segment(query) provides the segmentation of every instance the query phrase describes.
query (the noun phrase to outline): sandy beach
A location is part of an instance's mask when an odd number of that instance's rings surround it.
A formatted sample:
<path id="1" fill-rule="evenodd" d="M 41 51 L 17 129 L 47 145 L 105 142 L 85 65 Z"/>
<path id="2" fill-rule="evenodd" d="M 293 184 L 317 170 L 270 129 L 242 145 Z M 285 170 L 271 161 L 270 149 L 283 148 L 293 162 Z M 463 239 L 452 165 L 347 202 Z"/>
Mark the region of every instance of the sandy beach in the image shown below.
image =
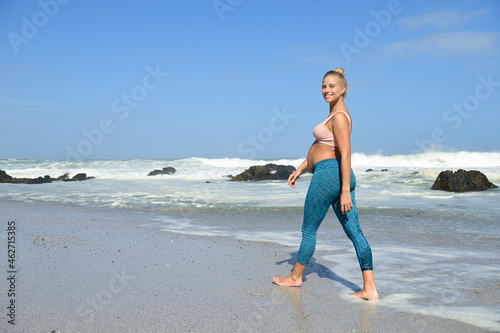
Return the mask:
<path id="1" fill-rule="evenodd" d="M 399 290 L 397 267 L 406 268 L 398 261 L 406 258 L 395 256 L 392 272 L 382 271 L 390 255 L 379 256 L 379 269 L 376 273 L 381 300 L 376 302 L 361 301 L 349 295 L 360 288 L 361 278 L 352 253 L 345 242 L 336 249 L 329 249 L 321 243 L 306 271 L 306 280 L 302 288 L 284 288 L 272 284 L 272 277 L 288 274 L 292 268 L 297 248 L 278 242 L 251 239 L 250 235 L 231 231 L 230 221 L 239 220 L 246 230 L 254 228 L 264 229 L 269 219 L 286 219 L 298 224 L 300 214 L 245 212 L 160 212 L 0 200 L 2 231 L 1 238 L 4 260 L 2 275 L 2 332 L 324 332 L 477 332 L 500 331 L 498 312 L 499 285 L 496 255 L 486 260 L 492 267 L 474 289 L 457 286 L 458 294 L 449 291 L 441 305 L 423 294 L 417 305 L 401 295 L 418 293 L 418 290 Z M 8 255 L 7 246 L 8 226 L 15 226 L 15 258 L 13 270 L 7 267 Z M 388 252 L 389 245 L 373 231 L 369 238 L 375 253 Z M 427 277 L 437 287 L 445 282 L 438 272 Z M 413 274 L 416 287 L 430 283 L 414 272 L 407 272 Z M 464 266 L 478 264 L 477 260 L 467 257 Z M 464 312 L 475 315 L 476 321 L 463 317 Z M 6 309 L 13 300 L 15 305 L 15 312 Z M 14 314 L 15 325 L 10 324 L 9 312 Z M 290 225 L 285 224 L 282 233 L 285 237 Z M 178 223 L 159 223 L 166 218 Z M 428 262 L 429 270 L 435 269 L 432 262 Z M 6 292 L 14 287 L 15 296 Z M 280 234 L 269 231 L 269 237 Z M 190 221 L 204 222 L 196 226 Z"/>

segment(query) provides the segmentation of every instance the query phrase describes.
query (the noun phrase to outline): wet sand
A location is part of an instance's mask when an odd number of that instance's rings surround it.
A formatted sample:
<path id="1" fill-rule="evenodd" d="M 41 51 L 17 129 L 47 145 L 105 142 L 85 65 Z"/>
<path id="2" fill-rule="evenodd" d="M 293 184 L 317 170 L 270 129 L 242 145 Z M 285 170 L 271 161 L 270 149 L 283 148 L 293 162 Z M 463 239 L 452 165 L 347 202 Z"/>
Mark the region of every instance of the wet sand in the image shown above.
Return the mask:
<path id="1" fill-rule="evenodd" d="M 353 254 L 344 240 L 334 248 L 323 247 L 321 239 L 317 251 L 306 271 L 304 285 L 300 288 L 284 288 L 272 284 L 272 276 L 284 276 L 291 271 L 296 253 L 296 233 L 286 234 L 293 226 L 287 224 L 280 230 L 265 230 L 266 225 L 278 225 L 288 215 L 253 212 L 149 212 L 121 209 L 7 201 L 0 201 L 2 230 L 0 240 L 4 261 L 1 280 L 1 305 L 5 312 L 11 299 L 15 300 L 15 326 L 8 324 L 9 318 L 3 315 L 0 329 L 6 332 L 326 332 L 479 332 L 500 331 L 498 312 L 498 277 L 495 268 L 481 274 L 492 275 L 479 282 L 476 289 L 467 288 L 458 294 L 442 293 L 440 302 L 435 302 L 427 290 L 417 302 L 410 303 L 419 290 L 398 290 L 397 285 L 402 273 L 397 271 L 397 265 L 404 267 L 404 257 L 398 256 L 391 244 L 371 245 L 375 253 L 385 253 L 379 260 L 381 269 L 390 265 L 392 272 L 376 272 L 381 300 L 373 303 L 356 299 L 349 294 L 361 289 L 361 275 Z M 13 221 L 16 227 L 15 297 L 8 297 L 7 236 L 8 223 Z M 405 275 L 426 286 L 434 279 L 437 293 L 445 270 L 425 277 L 418 271 L 405 271 Z M 474 324 L 459 320 L 461 312 L 455 309 L 460 307 L 470 313 L 476 313 L 478 319 Z M 229 224 L 237 220 L 242 225 L 238 233 Z M 421 263 L 432 272 L 435 262 Z M 490 259 L 482 268 L 499 263 Z M 473 257 L 466 259 L 466 265 L 474 265 Z M 369 242 L 377 244 L 377 235 L 373 235 Z M 457 298 L 462 295 L 467 295 L 467 302 Z M 259 234 L 252 233 L 252 229 L 259 229 Z M 435 316 L 439 309 L 444 314 Z M 284 239 L 276 241 L 280 234 Z"/>

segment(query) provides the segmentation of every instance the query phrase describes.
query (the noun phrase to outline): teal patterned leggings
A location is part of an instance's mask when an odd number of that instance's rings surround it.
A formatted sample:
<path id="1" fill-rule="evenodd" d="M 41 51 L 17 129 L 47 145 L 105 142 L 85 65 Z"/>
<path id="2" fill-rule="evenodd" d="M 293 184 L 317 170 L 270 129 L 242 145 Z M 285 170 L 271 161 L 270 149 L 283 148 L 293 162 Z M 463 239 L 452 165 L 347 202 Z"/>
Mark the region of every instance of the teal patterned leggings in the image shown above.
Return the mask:
<path id="1" fill-rule="evenodd" d="M 359 226 L 358 217 L 355 199 L 355 189 L 356 181 L 353 171 L 351 170 L 350 188 L 353 207 L 347 214 L 342 214 L 340 204 L 340 197 L 342 180 L 340 166 L 340 159 L 329 159 L 318 162 L 314 167 L 313 174 L 307 194 L 304 209 L 304 215 L 302 229 L 302 240 L 297 257 L 297 261 L 303 265 L 307 265 L 315 250 L 316 244 L 316 235 L 319 227 L 327 213 L 331 204 L 345 232 L 348 237 L 353 243 L 362 272 L 368 270 L 373 270 L 372 257 L 371 249 Z"/>

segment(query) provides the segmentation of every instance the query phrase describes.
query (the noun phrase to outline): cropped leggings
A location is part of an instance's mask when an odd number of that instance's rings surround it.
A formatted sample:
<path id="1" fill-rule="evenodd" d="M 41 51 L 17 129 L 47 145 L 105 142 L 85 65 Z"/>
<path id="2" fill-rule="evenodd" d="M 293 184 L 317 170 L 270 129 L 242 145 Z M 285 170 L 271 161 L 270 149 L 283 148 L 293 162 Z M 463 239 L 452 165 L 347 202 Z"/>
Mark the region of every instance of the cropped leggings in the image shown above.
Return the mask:
<path id="1" fill-rule="evenodd" d="M 342 214 L 340 204 L 340 198 L 342 182 L 340 163 L 340 159 L 328 159 L 318 162 L 314 167 L 313 174 L 307 194 L 304 209 L 304 215 L 302 229 L 302 239 L 297 258 L 298 262 L 303 265 L 307 265 L 315 250 L 316 244 L 316 235 L 319 227 L 327 213 L 330 206 L 331 205 L 347 236 L 353 243 L 361 270 L 373 270 L 372 255 L 371 249 L 359 226 L 358 217 L 355 199 L 355 190 L 356 180 L 353 172 L 351 169 L 350 190 L 353 207 L 347 214 Z"/>

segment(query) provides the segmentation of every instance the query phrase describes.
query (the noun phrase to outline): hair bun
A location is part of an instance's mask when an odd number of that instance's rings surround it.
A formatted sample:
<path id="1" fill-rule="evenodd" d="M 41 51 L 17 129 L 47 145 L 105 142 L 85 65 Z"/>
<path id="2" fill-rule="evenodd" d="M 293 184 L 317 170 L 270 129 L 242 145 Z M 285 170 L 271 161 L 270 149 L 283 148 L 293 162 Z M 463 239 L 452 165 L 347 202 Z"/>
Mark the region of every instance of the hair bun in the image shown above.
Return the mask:
<path id="1" fill-rule="evenodd" d="M 340 67 L 338 67 L 333 71 L 336 72 L 344 76 L 345 75 L 345 71 Z"/>

